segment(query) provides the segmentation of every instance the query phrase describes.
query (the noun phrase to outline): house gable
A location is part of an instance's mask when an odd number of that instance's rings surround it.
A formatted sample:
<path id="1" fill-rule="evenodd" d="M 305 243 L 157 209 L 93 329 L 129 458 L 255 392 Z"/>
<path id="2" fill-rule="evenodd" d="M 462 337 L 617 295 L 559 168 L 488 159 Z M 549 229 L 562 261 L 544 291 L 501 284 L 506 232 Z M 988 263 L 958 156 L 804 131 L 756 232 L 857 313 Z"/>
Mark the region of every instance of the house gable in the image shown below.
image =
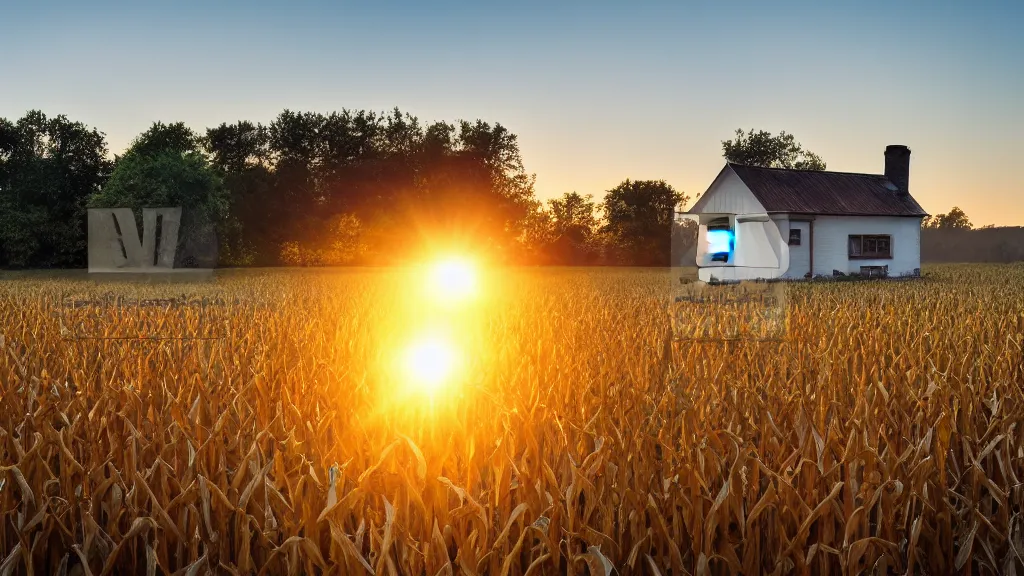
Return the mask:
<path id="1" fill-rule="evenodd" d="M 755 214 L 764 213 L 765 209 L 748 187 L 739 177 L 730 165 L 726 165 L 707 190 L 687 212 L 695 214 L 704 213 Z"/>

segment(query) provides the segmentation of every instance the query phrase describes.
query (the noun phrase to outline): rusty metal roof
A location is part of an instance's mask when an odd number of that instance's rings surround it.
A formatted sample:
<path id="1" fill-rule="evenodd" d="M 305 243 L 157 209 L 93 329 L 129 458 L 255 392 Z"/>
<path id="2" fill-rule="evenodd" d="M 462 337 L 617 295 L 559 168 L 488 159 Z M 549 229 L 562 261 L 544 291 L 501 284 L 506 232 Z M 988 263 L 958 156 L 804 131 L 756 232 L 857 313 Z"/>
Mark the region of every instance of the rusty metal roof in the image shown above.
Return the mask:
<path id="1" fill-rule="evenodd" d="M 896 187 L 883 175 L 788 169 L 765 168 L 729 163 L 728 167 L 734 171 L 768 212 L 799 213 L 833 215 L 928 216 L 925 210 L 908 194 L 901 196 L 897 194 Z"/>

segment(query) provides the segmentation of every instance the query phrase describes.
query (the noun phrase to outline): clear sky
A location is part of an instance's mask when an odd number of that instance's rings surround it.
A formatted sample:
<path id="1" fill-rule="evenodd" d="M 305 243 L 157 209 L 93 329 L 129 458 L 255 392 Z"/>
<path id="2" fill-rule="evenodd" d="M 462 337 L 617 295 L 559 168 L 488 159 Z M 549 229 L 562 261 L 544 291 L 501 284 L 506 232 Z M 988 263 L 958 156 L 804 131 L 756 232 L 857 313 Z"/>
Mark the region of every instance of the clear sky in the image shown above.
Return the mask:
<path id="1" fill-rule="evenodd" d="M 838 8 L 831 2 L 557 2 L 396 2 L 188 0 L 161 3 L 140 1 L 0 0 L 0 117 L 16 118 L 32 108 L 82 121 L 104 131 L 115 153 L 155 120 L 183 121 L 197 129 L 242 119 L 268 123 L 280 110 L 402 109 L 424 120 L 482 119 L 502 123 L 518 135 L 527 170 L 537 174 L 537 194 L 544 199 L 572 190 L 598 196 L 624 179 L 663 179 L 691 196 L 703 191 L 722 167 L 721 144 L 738 127 L 791 132 L 833 170 L 881 173 L 886 144 L 907 144 L 912 150 L 910 191 L 933 215 L 961 205 L 975 224 L 1024 224 L 1024 3 L 855 1 Z"/>

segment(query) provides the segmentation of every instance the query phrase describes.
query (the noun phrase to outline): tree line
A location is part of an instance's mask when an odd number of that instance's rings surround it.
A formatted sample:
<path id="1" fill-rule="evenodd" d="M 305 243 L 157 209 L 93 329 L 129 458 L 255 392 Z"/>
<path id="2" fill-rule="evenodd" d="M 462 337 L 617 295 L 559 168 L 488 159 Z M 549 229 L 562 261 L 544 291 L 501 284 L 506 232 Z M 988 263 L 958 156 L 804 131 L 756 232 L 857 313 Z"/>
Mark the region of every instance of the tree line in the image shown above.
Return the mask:
<path id="1" fill-rule="evenodd" d="M 135 138 L 123 153 L 111 157 L 104 133 L 62 115 L 51 117 L 34 110 L 15 121 L 0 118 L 0 268 L 72 268 L 86 265 L 86 212 L 88 208 L 182 206 L 198 220 L 212 224 L 220 266 L 329 265 L 394 264 L 437 250 L 471 250 L 495 261 L 528 264 L 584 264 L 667 265 L 674 209 L 689 199 L 662 180 L 625 180 L 598 200 L 573 191 L 543 203 L 535 197 L 534 176 L 525 171 L 516 136 L 501 124 L 482 121 L 424 122 L 396 108 L 389 113 L 344 110 L 327 114 L 285 110 L 267 125 L 242 120 L 196 132 L 183 123 L 156 123 Z"/>
<path id="2" fill-rule="evenodd" d="M 1024 227 L 1006 226 L 997 227 L 991 224 L 975 227 L 967 215 L 961 208 L 954 206 L 949 212 L 926 217 L 922 223 L 921 240 L 921 257 L 923 262 L 1014 262 L 1024 260 Z"/>
<path id="3" fill-rule="evenodd" d="M 675 246 L 694 243 L 696 232 L 674 222 L 674 211 L 691 199 L 662 180 L 625 180 L 598 199 L 573 191 L 543 203 L 535 196 L 534 177 L 525 171 L 516 135 L 500 124 L 482 121 L 424 122 L 396 108 L 389 113 L 344 110 L 327 114 L 284 110 L 268 125 L 246 121 L 219 125 L 198 133 L 182 123 L 155 123 L 134 139 L 122 154 L 110 156 L 104 133 L 61 115 L 53 117 L 32 110 L 16 121 L 0 118 L 0 268 L 85 268 L 87 208 L 183 206 L 194 226 L 185 235 L 213 231 L 216 263 L 221 266 L 276 266 L 385 265 L 416 259 L 435 251 L 471 251 L 498 262 L 528 264 L 666 266 Z M 926 218 L 922 227 L 923 261 L 1007 261 L 1024 259 L 1024 228 L 974 228 L 962 210 Z M 721 143 L 725 161 L 767 167 L 824 170 L 827 164 L 784 131 L 777 134 L 751 129 Z"/>

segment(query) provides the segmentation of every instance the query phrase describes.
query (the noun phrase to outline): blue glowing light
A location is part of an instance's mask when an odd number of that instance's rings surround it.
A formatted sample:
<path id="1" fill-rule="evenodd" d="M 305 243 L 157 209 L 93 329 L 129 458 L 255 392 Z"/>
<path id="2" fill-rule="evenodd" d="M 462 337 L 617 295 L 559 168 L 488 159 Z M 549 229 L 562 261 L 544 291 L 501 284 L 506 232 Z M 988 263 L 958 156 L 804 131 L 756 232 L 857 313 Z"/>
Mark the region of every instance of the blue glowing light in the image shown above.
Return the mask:
<path id="1" fill-rule="evenodd" d="M 733 237 L 733 233 L 728 230 L 711 230 L 707 232 L 708 244 L 708 253 L 713 254 L 732 251 Z"/>

